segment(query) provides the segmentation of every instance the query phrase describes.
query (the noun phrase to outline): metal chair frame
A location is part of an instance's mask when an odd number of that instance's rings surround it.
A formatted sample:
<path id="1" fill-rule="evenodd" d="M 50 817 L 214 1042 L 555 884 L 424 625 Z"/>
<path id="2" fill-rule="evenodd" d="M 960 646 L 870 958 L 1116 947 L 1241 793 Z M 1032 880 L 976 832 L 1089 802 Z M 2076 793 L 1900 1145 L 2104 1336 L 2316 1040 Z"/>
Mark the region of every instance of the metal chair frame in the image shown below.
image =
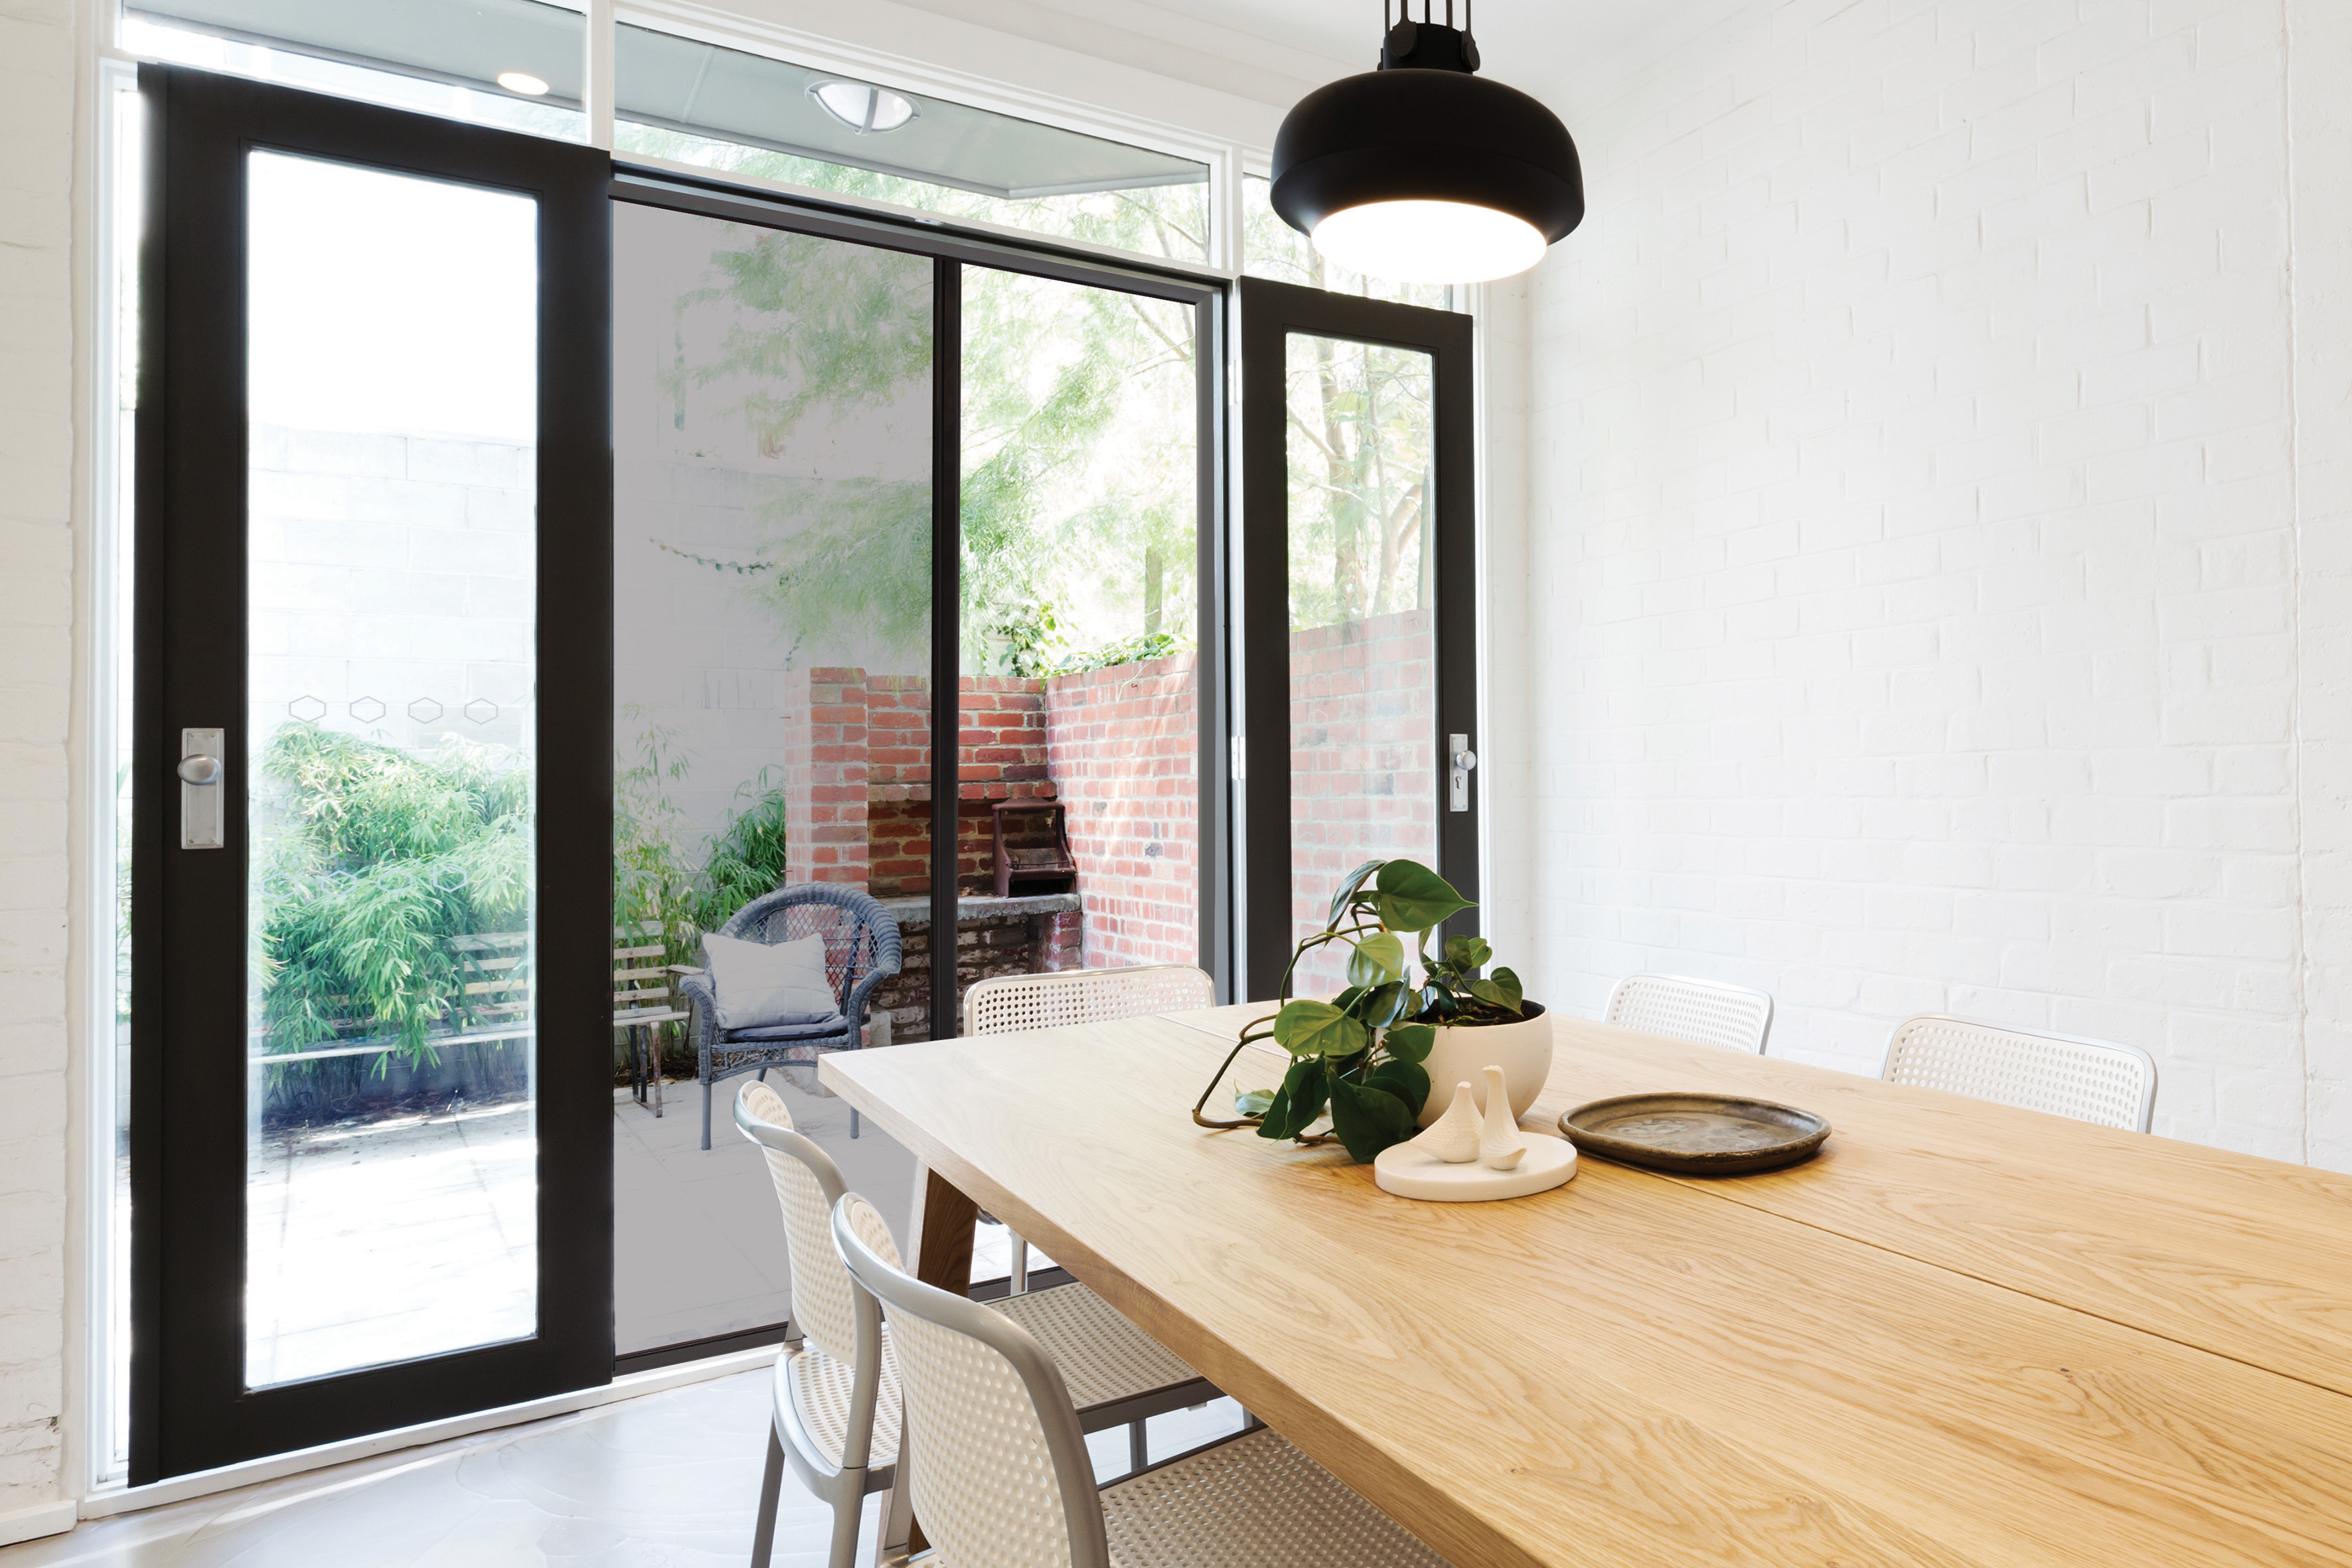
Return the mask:
<path id="1" fill-rule="evenodd" d="M 1921 1014 L 1904 1020 L 1891 1033 L 1882 1068 L 1882 1080 L 1938 1089 L 1976 1099 L 2143 1133 L 2149 1132 L 2158 1082 L 2158 1067 L 2152 1055 L 2141 1047 L 2116 1041 L 2032 1029 L 1946 1014 Z M 2132 1125 L 2078 1116 L 2047 1104 L 2020 1104 L 1945 1087 L 1925 1076 L 1906 1072 L 1904 1052 L 1907 1036 L 1920 1025 L 1957 1026 L 2026 1041 L 2075 1047 L 2083 1058 L 2118 1059 L 2126 1062 L 2138 1075 L 2136 1112 Z"/>

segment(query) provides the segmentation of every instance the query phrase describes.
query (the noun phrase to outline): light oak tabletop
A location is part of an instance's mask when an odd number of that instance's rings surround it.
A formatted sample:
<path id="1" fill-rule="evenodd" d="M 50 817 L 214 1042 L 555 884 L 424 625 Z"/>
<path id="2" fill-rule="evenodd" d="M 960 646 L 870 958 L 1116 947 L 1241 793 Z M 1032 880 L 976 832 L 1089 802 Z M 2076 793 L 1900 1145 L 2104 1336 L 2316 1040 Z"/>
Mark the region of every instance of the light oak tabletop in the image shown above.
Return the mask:
<path id="1" fill-rule="evenodd" d="M 825 1057 L 822 1079 L 931 1168 L 917 1252 L 926 1278 L 961 1279 L 973 1205 L 986 1205 L 1236 1398 L 1458 1564 L 2352 1564 L 2352 1179 L 1562 1018 L 1553 1074 L 1528 1126 L 1591 1100 L 1650 1089 L 1743 1091 L 1820 1111 L 1836 1129 L 1820 1158 L 1780 1173 L 1706 1181 L 1667 1177 L 1588 1159 L 1566 1188 L 1500 1205 L 1420 1205 L 1386 1196 L 1342 1154 L 1195 1128 L 1185 1113 L 1240 1026 L 1264 1005 Z"/>

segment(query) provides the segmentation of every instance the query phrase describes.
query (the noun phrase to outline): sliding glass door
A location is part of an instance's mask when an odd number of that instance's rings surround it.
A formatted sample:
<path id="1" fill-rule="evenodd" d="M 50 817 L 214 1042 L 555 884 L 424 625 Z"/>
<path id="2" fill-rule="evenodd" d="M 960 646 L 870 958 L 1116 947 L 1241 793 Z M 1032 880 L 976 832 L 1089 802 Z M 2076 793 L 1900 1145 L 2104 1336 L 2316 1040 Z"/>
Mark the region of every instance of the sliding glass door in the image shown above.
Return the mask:
<path id="1" fill-rule="evenodd" d="M 1206 420 L 1218 304 L 1213 288 L 625 178 L 615 205 L 614 994 L 613 1107 L 617 1351 L 632 1367 L 782 1338 L 792 1292 L 760 1153 L 730 1124 L 733 1096 L 755 1072 L 886 1213 L 908 1212 L 914 1160 L 818 1089 L 811 1050 L 791 1049 L 791 1028 L 721 1027 L 688 977 L 751 900 L 814 883 L 890 925 L 900 957 L 827 1041 L 898 1044 L 955 1035 L 962 993 L 989 974 L 1149 963 L 1212 963 L 1225 922 L 1203 912 L 1223 885 L 1201 848 L 1221 816 L 1223 708 L 1214 604 L 1214 422 Z M 974 1263 L 976 1279 L 1006 1273 L 1001 1234 Z"/>
<path id="2" fill-rule="evenodd" d="M 141 1481 L 599 1381 L 610 1366 L 602 1103 L 578 1065 L 603 1037 L 606 519 L 604 160 L 595 153 L 214 77 L 152 67 L 142 72 L 152 131 L 139 443 L 134 993 L 132 1479 Z"/>

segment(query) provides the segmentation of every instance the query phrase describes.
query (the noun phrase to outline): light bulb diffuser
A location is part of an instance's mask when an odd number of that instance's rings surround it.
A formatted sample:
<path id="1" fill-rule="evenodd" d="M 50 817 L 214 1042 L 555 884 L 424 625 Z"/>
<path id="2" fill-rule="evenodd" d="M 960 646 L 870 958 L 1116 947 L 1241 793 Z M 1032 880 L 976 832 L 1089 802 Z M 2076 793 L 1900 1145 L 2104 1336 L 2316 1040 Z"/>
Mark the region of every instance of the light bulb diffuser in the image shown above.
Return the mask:
<path id="1" fill-rule="evenodd" d="M 1511 275 L 1538 264 L 1547 247 L 1577 227 L 1585 212 L 1580 166 L 1572 141 L 1559 117 L 1533 97 L 1475 75 L 1478 49 L 1467 31 L 1433 23 L 1400 22 L 1384 39 L 1381 68 L 1328 84 L 1298 101 L 1278 129 L 1273 158 L 1272 205 L 1286 224 L 1311 237 L 1319 253 L 1352 270 L 1395 281 L 1469 282 Z"/>
<path id="2" fill-rule="evenodd" d="M 1532 224 L 1510 213 L 1458 201 L 1403 200 L 1369 203 L 1332 213 L 1315 226 L 1310 238 L 1318 253 L 1347 270 L 1405 283 L 1475 283 L 1512 276 L 1539 263 L 1549 243 Z"/>
<path id="3" fill-rule="evenodd" d="M 498 74 L 495 79 L 497 85 L 509 91 L 525 96 L 539 97 L 546 95 L 551 89 L 547 81 L 536 76 L 520 71 L 505 71 Z"/>
<path id="4" fill-rule="evenodd" d="M 809 92 L 827 113 L 860 134 L 887 132 L 900 128 L 917 117 L 914 103 L 899 93 L 864 83 L 840 79 L 832 79 L 811 84 Z"/>

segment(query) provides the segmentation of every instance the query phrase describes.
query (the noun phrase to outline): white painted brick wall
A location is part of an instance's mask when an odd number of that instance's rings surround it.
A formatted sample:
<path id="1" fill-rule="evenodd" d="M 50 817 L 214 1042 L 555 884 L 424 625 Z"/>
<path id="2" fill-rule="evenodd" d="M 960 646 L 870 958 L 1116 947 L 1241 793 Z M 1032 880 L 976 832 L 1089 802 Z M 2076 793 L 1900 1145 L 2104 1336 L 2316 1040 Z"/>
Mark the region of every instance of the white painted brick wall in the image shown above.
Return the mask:
<path id="1" fill-rule="evenodd" d="M 10 1003 L 0 1030 L 0 1515 L 59 1495 L 67 1235 L 66 1200 L 68 722 L 71 691 L 73 395 L 72 237 L 75 14 L 70 0 L 0 0 L 0 985 Z"/>
<path id="2" fill-rule="evenodd" d="M 2298 499 L 2299 468 L 2347 449 L 2347 275 L 2338 209 L 2352 209 L 2338 53 L 2302 79 L 2329 118 L 2289 146 L 2288 68 L 2306 26 L 2347 30 L 2314 0 L 1798 0 L 1761 5 L 1600 101 L 1568 106 L 1585 165 L 1591 213 L 1534 280 L 1527 592 L 1529 754 L 1526 804 L 1496 824 L 1535 842 L 1534 973 L 1559 1003 L 1596 1014 L 1616 975 L 1650 969 L 1712 975 L 1774 992 L 1777 1053 L 1874 1072 L 1890 1026 L 1912 1011 L 1944 1010 L 2133 1041 L 2159 1058 L 2158 1132 L 2352 1169 L 2352 724 L 2344 709 L 2352 475 L 2336 457 L 2329 526 Z M 2295 369 L 2305 257 L 2336 266 L 2327 376 Z"/>

